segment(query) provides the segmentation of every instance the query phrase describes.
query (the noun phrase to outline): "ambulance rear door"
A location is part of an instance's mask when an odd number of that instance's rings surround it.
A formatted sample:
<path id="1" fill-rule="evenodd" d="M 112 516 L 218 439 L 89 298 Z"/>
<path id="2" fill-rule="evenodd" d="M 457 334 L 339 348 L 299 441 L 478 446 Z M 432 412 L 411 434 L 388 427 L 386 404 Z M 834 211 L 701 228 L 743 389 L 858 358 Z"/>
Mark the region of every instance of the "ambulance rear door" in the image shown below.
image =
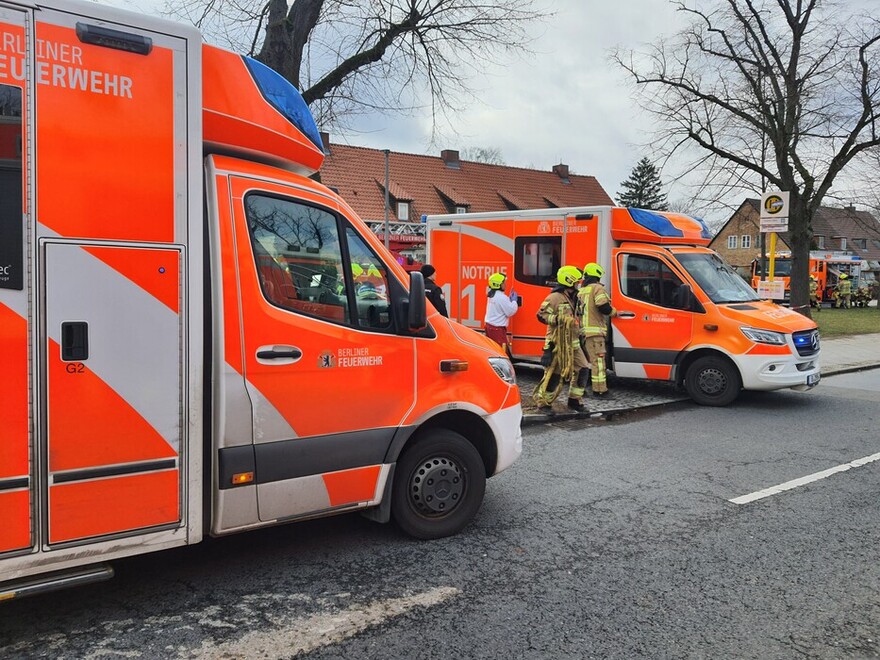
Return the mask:
<path id="1" fill-rule="evenodd" d="M 193 383 L 202 383 L 199 342 L 201 305 L 198 281 L 188 290 L 188 279 L 200 276 L 201 190 L 199 171 L 193 168 L 191 131 L 200 152 L 200 93 L 189 89 L 187 81 L 198 75 L 200 37 L 191 28 L 93 3 L 64 3 L 48 0 L 18 21 L 9 21 L 11 11 L 0 8 L 0 44 L 7 66 L 0 68 L 0 126 L 19 110 L 27 128 L 17 140 L 25 165 L 17 175 L 25 193 L 22 201 L 3 200 L 3 241 L 11 235 L 27 265 L 23 279 L 0 292 L 0 360 L 15 388 L 12 416 L 0 415 L 0 464 L 11 463 L 14 470 L 0 470 L 0 499 L 6 474 L 30 488 L 30 501 L 13 497 L 8 510 L 15 512 L 9 543 L 0 530 L 0 549 L 23 549 L 3 564 L 3 576 L 16 577 L 189 543 L 199 539 L 201 507 L 187 506 L 189 496 L 199 501 L 201 476 L 189 442 L 201 442 L 200 399 L 191 400 Z M 24 417 L 20 384 L 25 381 L 34 409 Z M 17 205 L 20 236 L 8 233 L 12 209 Z M 24 90 L 19 105 L 9 102 L 9 88 Z M 1 157 L 5 190 L 11 160 Z"/>

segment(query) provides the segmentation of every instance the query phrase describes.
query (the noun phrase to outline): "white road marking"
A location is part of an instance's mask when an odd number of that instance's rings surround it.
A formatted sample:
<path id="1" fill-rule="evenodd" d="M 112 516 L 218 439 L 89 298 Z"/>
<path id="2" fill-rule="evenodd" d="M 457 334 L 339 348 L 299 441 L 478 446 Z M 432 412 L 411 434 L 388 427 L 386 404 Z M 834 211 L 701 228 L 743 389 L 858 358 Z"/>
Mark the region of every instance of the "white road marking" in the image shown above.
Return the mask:
<path id="1" fill-rule="evenodd" d="M 790 490 L 809 483 L 823 479 L 833 474 L 846 471 L 852 468 L 859 467 L 880 460 L 880 452 L 872 455 L 852 461 L 848 463 L 796 479 L 774 486 L 729 500 L 731 502 L 735 504 L 745 504 Z"/>
<path id="2" fill-rule="evenodd" d="M 378 625 L 414 609 L 437 605 L 459 594 L 460 590 L 453 587 L 439 587 L 429 591 L 411 596 L 376 601 L 362 605 L 356 605 L 334 614 L 318 614 L 303 618 L 292 619 L 276 628 L 252 631 L 235 640 L 219 644 L 209 641 L 203 642 L 200 648 L 185 654 L 189 657 L 230 658 L 244 658 L 259 657 L 272 658 L 287 657 L 313 651 L 319 648 L 343 641 L 373 626 Z"/>

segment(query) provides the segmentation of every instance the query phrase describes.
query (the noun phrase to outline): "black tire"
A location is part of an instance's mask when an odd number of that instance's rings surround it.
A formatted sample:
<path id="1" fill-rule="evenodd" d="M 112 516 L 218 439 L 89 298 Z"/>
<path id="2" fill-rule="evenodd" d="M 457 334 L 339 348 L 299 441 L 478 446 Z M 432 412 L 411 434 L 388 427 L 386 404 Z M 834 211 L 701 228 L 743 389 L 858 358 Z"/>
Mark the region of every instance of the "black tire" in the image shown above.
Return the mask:
<path id="1" fill-rule="evenodd" d="M 445 429 L 430 429 L 422 434 L 399 458 L 395 471 L 390 512 L 397 525 L 408 535 L 421 539 L 434 539 L 453 535 L 462 529 L 473 519 L 481 504 L 485 492 L 486 470 L 480 455 L 473 445 L 459 433 Z"/>
<path id="2" fill-rule="evenodd" d="M 738 371 L 734 365 L 727 360 L 719 357 L 707 356 L 696 359 L 685 374 L 685 387 L 690 397 L 698 404 L 708 406 L 726 406 L 733 402 L 739 394 L 741 387 L 741 380 Z"/>

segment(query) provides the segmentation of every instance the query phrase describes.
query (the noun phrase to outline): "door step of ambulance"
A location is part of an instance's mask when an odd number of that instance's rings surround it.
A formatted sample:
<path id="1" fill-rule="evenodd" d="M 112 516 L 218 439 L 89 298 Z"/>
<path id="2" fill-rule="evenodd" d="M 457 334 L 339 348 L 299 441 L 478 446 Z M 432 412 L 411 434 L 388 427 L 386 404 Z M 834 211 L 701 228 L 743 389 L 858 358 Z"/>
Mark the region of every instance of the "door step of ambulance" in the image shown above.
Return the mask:
<path id="1" fill-rule="evenodd" d="M 114 574 L 113 568 L 107 564 L 94 565 L 23 578 L 19 580 L 0 583 L 0 602 L 8 600 L 41 594 L 62 589 L 111 579 Z"/>

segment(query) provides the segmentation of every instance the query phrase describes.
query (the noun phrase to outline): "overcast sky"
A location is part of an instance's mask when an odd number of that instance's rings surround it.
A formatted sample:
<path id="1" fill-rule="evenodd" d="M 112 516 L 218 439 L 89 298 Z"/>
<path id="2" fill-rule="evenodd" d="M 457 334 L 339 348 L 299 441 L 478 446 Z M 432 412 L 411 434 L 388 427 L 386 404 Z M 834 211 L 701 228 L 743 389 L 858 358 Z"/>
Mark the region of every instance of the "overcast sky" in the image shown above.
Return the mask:
<path id="1" fill-rule="evenodd" d="M 370 116 L 360 119 L 355 126 L 359 131 L 331 134 L 331 140 L 355 145 L 434 155 L 444 148 L 459 149 L 476 146 L 500 148 L 505 164 L 545 170 L 562 161 L 576 174 L 593 175 L 613 198 L 641 155 L 651 155 L 639 146 L 647 139 L 644 130 L 651 126 L 633 102 L 623 73 L 608 60 L 609 49 L 619 44 L 629 47 L 656 40 L 662 33 L 672 34 L 681 26 L 681 19 L 666 0 L 544 0 L 556 14 L 531 29 L 533 53 L 496 68 L 474 83 L 479 89 L 479 102 L 454 116 L 454 127 L 439 127 L 441 135 L 431 144 L 431 116 L 415 118 Z"/>
<path id="2" fill-rule="evenodd" d="M 536 0 L 536 4 L 547 8 L 553 14 L 530 28 L 530 54 L 511 58 L 470 83 L 478 90 L 476 101 L 452 117 L 452 125 L 442 124 L 433 132 L 429 108 L 422 116 L 406 117 L 377 113 L 352 120 L 351 130 L 330 130 L 332 142 L 418 154 L 438 155 L 441 149 L 498 148 L 506 165 L 547 170 L 560 161 L 568 165 L 573 173 L 595 176 L 611 198 L 616 198 L 621 185 L 641 156 L 654 156 L 646 145 L 653 122 L 632 100 L 632 90 L 623 72 L 609 61 L 610 50 L 617 46 L 639 50 L 665 36 L 672 36 L 684 26 L 686 17 L 675 11 L 669 0 Z M 680 173 L 670 170 L 661 173 L 670 202 L 685 201 L 693 192 L 675 179 Z M 165 0 L 101 0 L 136 10 L 157 13 Z M 725 210 L 694 209 L 713 225 L 726 220 L 731 213 Z M 848 8 L 874 10 L 879 0 L 843 0 Z M 727 203 L 738 205 L 741 193 Z"/>

